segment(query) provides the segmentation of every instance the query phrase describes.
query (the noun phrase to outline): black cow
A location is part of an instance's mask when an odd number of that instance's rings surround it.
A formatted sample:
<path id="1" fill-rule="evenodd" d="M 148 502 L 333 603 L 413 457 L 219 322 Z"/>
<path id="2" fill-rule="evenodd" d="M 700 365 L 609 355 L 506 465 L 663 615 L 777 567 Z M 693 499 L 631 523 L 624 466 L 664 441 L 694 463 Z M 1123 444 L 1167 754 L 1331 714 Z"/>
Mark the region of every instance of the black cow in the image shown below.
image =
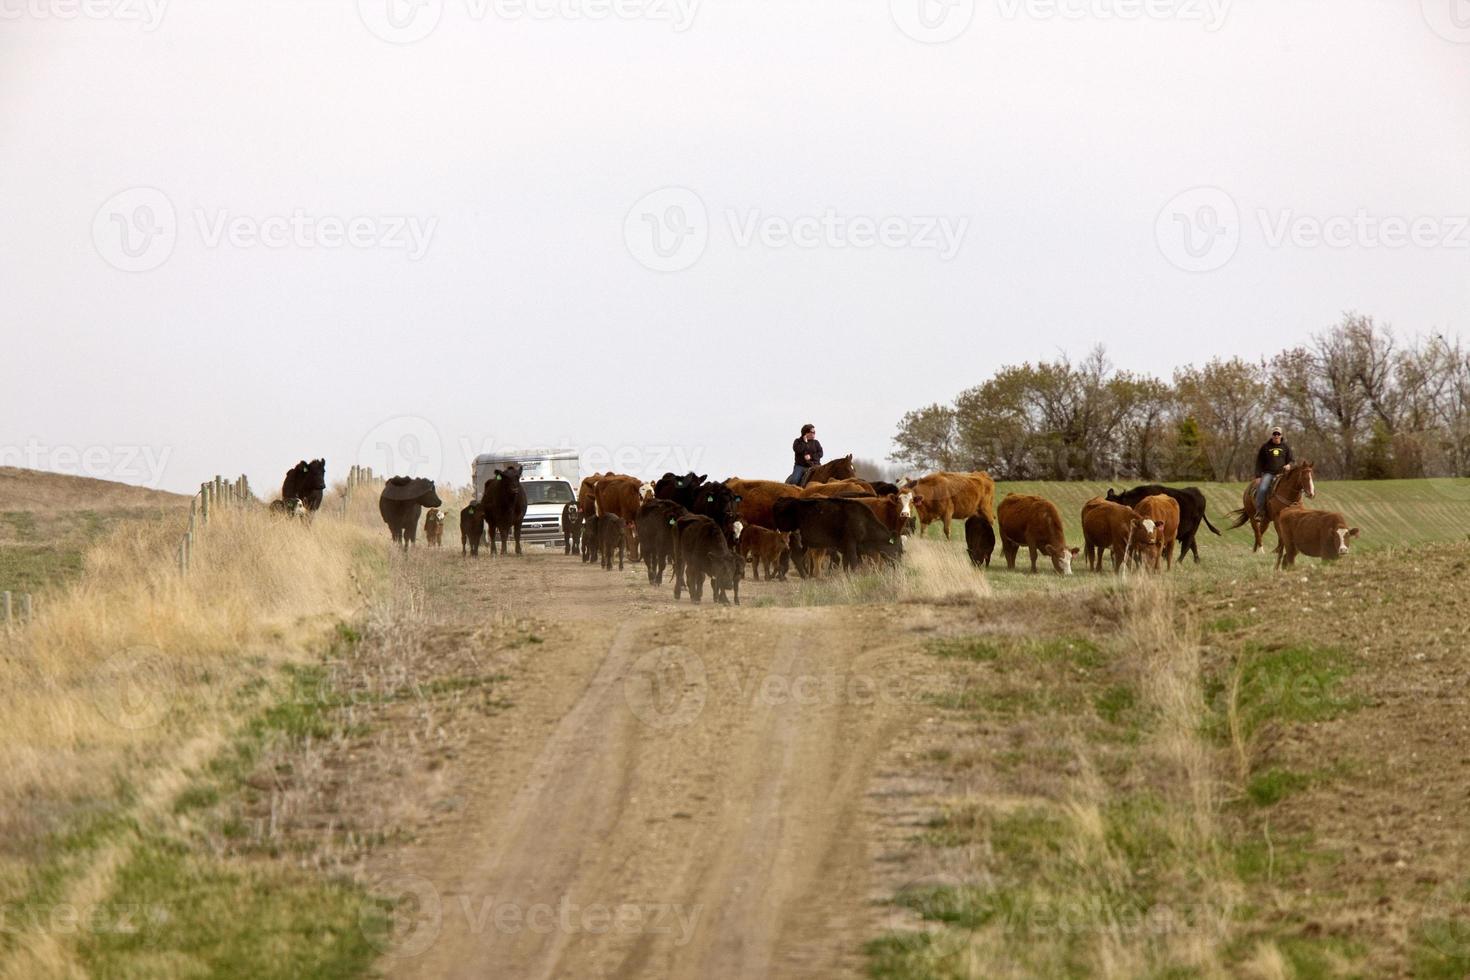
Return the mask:
<path id="1" fill-rule="evenodd" d="M 575 502 L 565 504 L 561 514 L 560 525 L 564 541 L 564 554 L 571 555 L 575 549 L 580 554 L 583 529 L 583 517 Z"/>
<path id="2" fill-rule="evenodd" d="M 903 550 L 899 537 L 884 526 L 868 508 L 853 500 L 840 498 L 781 498 L 773 504 L 773 513 L 776 530 L 795 533 L 792 540 L 793 560 L 797 560 L 798 549 L 832 549 L 841 554 L 844 568 L 849 571 L 857 570 L 861 555 L 870 554 L 888 561 L 900 560 Z"/>
<path id="3" fill-rule="evenodd" d="M 869 481 L 874 490 L 875 495 L 879 496 L 890 495 L 896 495 L 900 492 L 900 488 L 894 483 L 882 481 Z"/>
<path id="4" fill-rule="evenodd" d="M 325 477 L 326 459 L 318 459 L 310 461 L 302 460 L 288 471 L 283 479 L 281 499 L 288 500 L 294 497 L 299 498 L 308 511 L 315 511 L 320 508 L 326 484 Z"/>
<path id="5" fill-rule="evenodd" d="M 727 486 L 722 483 L 707 483 L 697 487 L 693 495 L 692 503 L 686 506 L 691 513 L 709 517 L 720 527 L 725 536 L 727 546 L 733 549 L 738 539 L 737 526 L 739 519 L 739 504 L 742 498 Z"/>
<path id="6" fill-rule="evenodd" d="M 976 567 L 989 567 L 996 542 L 994 529 L 988 520 L 980 515 L 973 515 L 965 521 L 965 535 L 967 550 L 970 559 Z"/>
<path id="7" fill-rule="evenodd" d="M 654 499 L 675 501 L 687 510 L 693 510 L 696 493 L 707 479 L 707 475 L 699 475 L 691 472 L 681 476 L 668 471 L 654 483 Z"/>
<path id="8" fill-rule="evenodd" d="M 461 509 L 459 516 L 462 544 L 462 554 L 468 553 L 472 556 L 477 556 L 484 536 L 484 519 L 477 504 L 472 503 Z"/>
<path id="9" fill-rule="evenodd" d="M 640 507 L 635 520 L 637 536 L 643 561 L 647 572 L 649 585 L 661 585 L 665 569 L 673 557 L 677 520 L 688 514 L 687 510 L 674 500 L 666 499 L 646 500 Z"/>
<path id="10" fill-rule="evenodd" d="M 744 562 L 729 546 L 724 532 L 714 520 L 702 515 L 692 514 L 676 519 L 675 598 L 679 599 L 681 587 L 687 585 L 692 602 L 702 602 L 704 577 L 709 577 L 715 602 L 728 604 L 727 591 L 733 591 L 735 605 L 739 603 L 738 591 L 740 579 L 743 575 Z"/>
<path id="11" fill-rule="evenodd" d="M 597 526 L 598 547 L 601 555 L 601 565 L 606 570 L 612 570 L 613 551 L 616 550 L 619 571 L 624 567 L 624 532 L 623 521 L 617 515 L 603 515 L 593 519 Z"/>
<path id="12" fill-rule="evenodd" d="M 436 493 L 434 481 L 398 476 L 387 480 L 380 494 L 380 515 L 389 527 L 394 541 L 401 544 L 406 549 L 416 541 L 417 527 L 424 507 L 440 507 L 443 503 Z"/>
<path id="13" fill-rule="evenodd" d="M 599 539 L 599 516 L 583 514 L 582 518 L 583 526 L 580 545 L 581 558 L 584 563 L 596 563 L 600 561 Z"/>
<path id="14" fill-rule="evenodd" d="M 1206 499 L 1197 487 L 1178 489 L 1155 485 L 1138 486 L 1119 495 L 1109 488 L 1105 499 L 1133 508 L 1146 497 L 1161 494 L 1169 496 L 1178 503 L 1180 514 L 1177 538 L 1179 545 L 1178 557 L 1181 562 L 1186 554 L 1193 551 L 1195 564 L 1200 561 L 1197 543 L 1197 533 L 1201 520 L 1216 536 L 1221 534 L 1208 520 Z"/>
<path id="15" fill-rule="evenodd" d="M 507 553 L 508 539 L 513 531 L 516 555 L 521 555 L 521 527 L 528 505 L 526 493 L 520 482 L 523 469 L 520 463 L 510 463 L 502 469 L 495 469 L 492 477 L 487 480 L 480 502 L 484 520 L 489 527 L 490 551 L 494 555 L 496 534 L 500 534 L 500 551 L 502 555 Z"/>

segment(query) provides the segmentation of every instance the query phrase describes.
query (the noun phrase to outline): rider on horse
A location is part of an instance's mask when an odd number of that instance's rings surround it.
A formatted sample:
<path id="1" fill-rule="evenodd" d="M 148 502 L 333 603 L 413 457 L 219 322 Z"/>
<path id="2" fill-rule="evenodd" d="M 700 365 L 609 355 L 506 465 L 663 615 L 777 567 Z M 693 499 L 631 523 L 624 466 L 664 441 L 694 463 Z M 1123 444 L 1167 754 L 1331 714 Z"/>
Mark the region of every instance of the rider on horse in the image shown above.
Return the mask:
<path id="1" fill-rule="evenodd" d="M 1259 448 L 1256 464 L 1256 475 L 1260 482 L 1256 490 L 1255 509 L 1258 519 L 1264 519 L 1267 514 L 1267 502 L 1272 485 L 1278 476 L 1290 471 L 1295 460 L 1291 446 L 1284 441 L 1282 429 L 1278 426 L 1272 429 L 1268 441 Z"/>
<path id="2" fill-rule="evenodd" d="M 815 467 L 821 463 L 823 452 L 822 446 L 816 438 L 815 425 L 808 423 L 802 427 L 800 436 L 793 442 L 794 468 L 792 474 L 784 481 L 788 484 L 801 485 L 808 470 Z"/>

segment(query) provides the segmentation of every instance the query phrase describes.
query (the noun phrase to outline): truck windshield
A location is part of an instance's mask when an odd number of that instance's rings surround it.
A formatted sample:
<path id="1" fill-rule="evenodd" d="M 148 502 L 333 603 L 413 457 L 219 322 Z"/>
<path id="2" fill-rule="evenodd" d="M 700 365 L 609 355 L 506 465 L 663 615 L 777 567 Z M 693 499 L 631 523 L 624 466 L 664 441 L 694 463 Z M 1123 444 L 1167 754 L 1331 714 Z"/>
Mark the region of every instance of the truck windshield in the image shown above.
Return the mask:
<path id="1" fill-rule="evenodd" d="M 561 504 L 570 503 L 575 499 L 569 484 L 562 481 L 547 481 L 545 482 L 527 482 L 522 485 L 526 493 L 528 505 L 543 504 Z"/>

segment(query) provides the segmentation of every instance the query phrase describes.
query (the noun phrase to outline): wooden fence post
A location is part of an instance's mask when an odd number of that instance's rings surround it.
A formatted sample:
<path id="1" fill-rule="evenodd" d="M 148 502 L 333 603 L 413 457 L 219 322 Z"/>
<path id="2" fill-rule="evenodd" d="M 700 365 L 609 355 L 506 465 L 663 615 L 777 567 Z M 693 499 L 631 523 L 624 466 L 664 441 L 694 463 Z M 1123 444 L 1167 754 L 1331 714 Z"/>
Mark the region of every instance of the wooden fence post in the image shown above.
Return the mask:
<path id="1" fill-rule="evenodd" d="M 22 617 L 25 623 L 28 624 L 32 621 L 33 609 L 32 594 L 28 593 L 22 593 Z"/>
<path id="2" fill-rule="evenodd" d="M 200 504 L 200 526 L 207 525 L 209 517 L 210 506 L 209 495 L 210 485 L 207 483 L 202 484 L 199 496 Z"/>

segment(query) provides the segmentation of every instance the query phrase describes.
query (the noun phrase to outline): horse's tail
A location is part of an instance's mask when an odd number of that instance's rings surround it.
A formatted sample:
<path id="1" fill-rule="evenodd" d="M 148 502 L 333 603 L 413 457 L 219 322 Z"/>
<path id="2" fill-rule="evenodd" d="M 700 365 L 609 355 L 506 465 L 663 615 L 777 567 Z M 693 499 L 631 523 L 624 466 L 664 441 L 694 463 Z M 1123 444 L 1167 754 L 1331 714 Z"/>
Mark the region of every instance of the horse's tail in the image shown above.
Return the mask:
<path id="1" fill-rule="evenodd" d="M 1231 529 L 1238 528 L 1246 524 L 1249 518 L 1245 511 L 1244 507 L 1230 512 L 1227 516 L 1234 518 L 1234 522 L 1229 525 L 1227 529 Z M 1215 531 L 1212 525 L 1210 530 Z M 1206 517 L 1206 523 L 1209 523 Z"/>
<path id="2" fill-rule="evenodd" d="M 1214 526 L 1208 519 L 1207 513 L 1202 513 L 1202 517 L 1204 522 L 1211 532 L 1218 536 L 1222 533 L 1217 529 Z M 1238 523 L 1233 526 L 1240 526 Z M 1241 512 L 1243 516 L 1243 508 Z"/>

